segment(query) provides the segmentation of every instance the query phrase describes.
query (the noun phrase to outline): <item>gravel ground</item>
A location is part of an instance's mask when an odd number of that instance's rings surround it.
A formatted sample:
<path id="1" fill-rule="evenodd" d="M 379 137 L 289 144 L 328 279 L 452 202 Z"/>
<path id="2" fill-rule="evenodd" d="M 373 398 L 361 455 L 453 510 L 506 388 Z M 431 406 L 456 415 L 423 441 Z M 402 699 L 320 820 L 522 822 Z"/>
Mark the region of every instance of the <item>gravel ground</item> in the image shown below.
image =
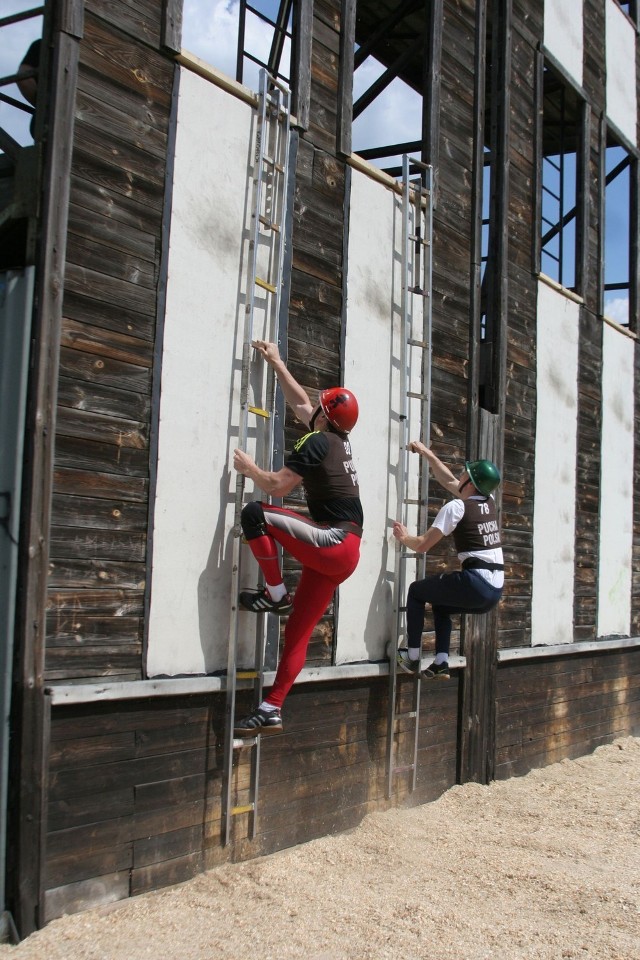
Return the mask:
<path id="1" fill-rule="evenodd" d="M 0 960 L 145 960 L 158 957 L 168 960 L 401 960 L 505 960 L 581 958 L 588 960 L 640 960 L 640 738 L 623 738 L 585 758 L 556 764 L 522 777 L 485 786 L 470 784 L 453 788 L 437 801 L 417 808 L 373 814 L 351 833 L 323 838 L 260 860 L 225 866 L 186 883 L 105 908 L 61 918 L 16 946 L 0 946 Z"/>

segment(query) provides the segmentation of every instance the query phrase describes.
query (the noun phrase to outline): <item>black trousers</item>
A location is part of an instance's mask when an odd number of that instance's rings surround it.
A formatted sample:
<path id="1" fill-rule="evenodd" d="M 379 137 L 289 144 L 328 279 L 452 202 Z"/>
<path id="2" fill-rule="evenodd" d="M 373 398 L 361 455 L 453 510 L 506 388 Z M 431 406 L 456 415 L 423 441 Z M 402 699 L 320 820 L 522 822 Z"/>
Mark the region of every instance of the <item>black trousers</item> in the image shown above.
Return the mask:
<path id="1" fill-rule="evenodd" d="M 432 607 L 436 639 L 436 653 L 449 653 L 452 626 L 451 615 L 462 613 L 486 613 L 498 604 L 502 594 L 502 588 L 496 588 L 489 584 L 476 570 L 462 570 L 455 573 L 436 575 L 412 583 L 408 592 L 406 613 L 408 646 L 416 648 L 421 646 L 426 603 L 430 603 Z"/>

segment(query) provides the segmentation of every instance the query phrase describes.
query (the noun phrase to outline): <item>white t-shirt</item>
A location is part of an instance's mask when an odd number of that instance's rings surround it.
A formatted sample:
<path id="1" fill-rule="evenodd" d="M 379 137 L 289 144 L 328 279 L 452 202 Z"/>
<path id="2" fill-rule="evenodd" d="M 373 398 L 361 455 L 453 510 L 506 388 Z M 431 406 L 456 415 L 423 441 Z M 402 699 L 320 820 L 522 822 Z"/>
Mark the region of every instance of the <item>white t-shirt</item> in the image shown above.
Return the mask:
<path id="1" fill-rule="evenodd" d="M 444 536 L 449 536 L 453 531 L 464 515 L 465 508 L 463 499 L 454 499 L 445 504 L 438 513 L 432 525 L 441 531 Z M 458 557 L 461 562 L 468 558 L 475 557 L 491 563 L 504 564 L 502 548 L 493 548 L 476 551 L 458 553 Z M 504 584 L 504 572 L 500 570 L 493 571 L 476 568 L 474 572 L 480 575 L 495 588 L 501 588 Z M 469 499 L 485 500 L 485 496 L 474 496 Z"/>

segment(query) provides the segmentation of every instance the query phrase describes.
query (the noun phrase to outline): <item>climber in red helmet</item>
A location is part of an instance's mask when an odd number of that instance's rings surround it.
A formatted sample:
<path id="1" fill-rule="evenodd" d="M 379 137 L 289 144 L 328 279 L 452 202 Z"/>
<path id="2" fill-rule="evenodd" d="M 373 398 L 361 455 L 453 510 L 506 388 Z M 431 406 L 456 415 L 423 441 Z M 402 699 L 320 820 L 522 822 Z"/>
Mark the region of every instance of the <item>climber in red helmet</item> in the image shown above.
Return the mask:
<path id="1" fill-rule="evenodd" d="M 349 435 L 358 418 L 358 403 L 352 392 L 342 386 L 322 390 L 315 405 L 288 370 L 275 343 L 256 341 L 251 344 L 272 368 L 278 379 L 286 400 L 298 419 L 308 426 L 309 431 L 298 440 L 282 468 L 277 471 L 263 471 L 248 454 L 238 448 L 234 452 L 233 468 L 249 478 L 269 496 L 284 497 L 302 482 L 310 517 L 289 509 L 258 501 L 249 502 L 242 510 L 241 523 L 245 538 L 263 573 L 266 585 L 263 590 L 244 590 L 239 595 L 240 606 L 251 611 L 290 615 L 285 628 L 283 653 L 271 691 L 251 714 L 234 723 L 235 736 L 246 737 L 282 731 L 281 706 L 304 663 L 311 633 L 329 605 L 336 587 L 352 574 L 358 564 L 363 520 L 357 474 L 353 460 Z M 276 543 L 302 563 L 301 575 L 293 600 L 284 585 Z"/>

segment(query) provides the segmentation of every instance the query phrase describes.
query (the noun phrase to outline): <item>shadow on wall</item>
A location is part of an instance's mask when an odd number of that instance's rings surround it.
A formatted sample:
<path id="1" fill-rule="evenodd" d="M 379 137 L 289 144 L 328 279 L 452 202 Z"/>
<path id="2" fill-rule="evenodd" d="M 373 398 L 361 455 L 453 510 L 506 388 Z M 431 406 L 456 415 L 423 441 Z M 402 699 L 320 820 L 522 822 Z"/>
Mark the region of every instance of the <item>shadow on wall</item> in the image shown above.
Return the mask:
<path id="1" fill-rule="evenodd" d="M 373 661 L 384 659 L 387 655 L 387 647 L 392 635 L 391 627 L 393 591 L 390 579 L 393 575 L 387 568 L 389 548 L 388 540 L 384 537 L 381 553 L 381 560 L 379 570 L 366 617 L 364 637 L 368 660 Z"/>
<path id="2" fill-rule="evenodd" d="M 220 571 L 230 566 L 233 549 L 233 528 L 225 530 L 226 506 L 228 501 L 229 471 L 226 467 L 220 476 L 218 498 L 220 509 L 206 565 L 198 580 L 197 590 L 198 618 L 200 642 L 204 657 L 205 671 L 208 673 L 221 668 L 220 655 L 216 656 L 216 649 L 219 648 L 220 638 L 229 636 L 229 603 L 225 620 L 222 616 L 223 605 L 220 604 L 220 591 L 216 589 Z"/>

